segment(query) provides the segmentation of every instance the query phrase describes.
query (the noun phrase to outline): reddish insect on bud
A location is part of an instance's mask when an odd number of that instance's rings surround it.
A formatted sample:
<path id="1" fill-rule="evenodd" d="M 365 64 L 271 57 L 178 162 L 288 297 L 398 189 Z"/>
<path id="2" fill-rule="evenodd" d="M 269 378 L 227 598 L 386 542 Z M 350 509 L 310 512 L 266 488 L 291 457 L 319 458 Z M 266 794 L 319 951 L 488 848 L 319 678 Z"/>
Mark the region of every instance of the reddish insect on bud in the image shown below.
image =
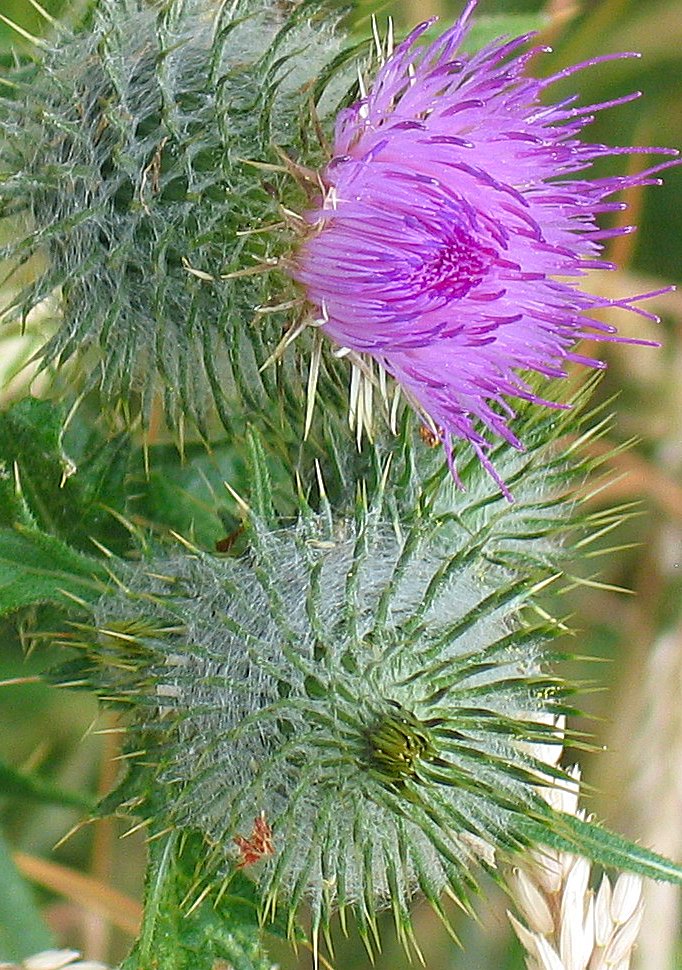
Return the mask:
<path id="1" fill-rule="evenodd" d="M 260 815 L 255 817 L 252 832 L 249 838 L 237 835 L 232 839 L 239 849 L 240 855 L 236 868 L 241 869 L 259 862 L 265 856 L 273 855 L 275 850 L 272 838 L 272 830 L 265 817 L 265 813 L 261 811 Z"/>

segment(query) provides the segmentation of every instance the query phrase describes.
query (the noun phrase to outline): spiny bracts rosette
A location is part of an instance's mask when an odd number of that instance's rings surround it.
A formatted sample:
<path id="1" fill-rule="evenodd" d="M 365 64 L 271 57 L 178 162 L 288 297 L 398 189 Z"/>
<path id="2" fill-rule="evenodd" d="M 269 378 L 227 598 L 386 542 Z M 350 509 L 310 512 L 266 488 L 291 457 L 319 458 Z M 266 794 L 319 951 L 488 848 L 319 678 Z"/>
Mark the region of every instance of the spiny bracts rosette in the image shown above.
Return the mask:
<path id="1" fill-rule="evenodd" d="M 154 399 L 162 391 L 171 425 L 194 420 L 203 431 L 215 404 L 228 428 L 242 396 L 231 362 L 245 366 L 256 338 L 275 341 L 286 318 L 257 317 L 258 308 L 273 301 L 272 275 L 263 272 L 291 247 L 279 207 L 297 187 L 279 171 L 273 144 L 310 162 L 303 150 L 311 85 L 324 73 L 329 83 L 317 108 L 321 117 L 335 106 L 350 81 L 334 82 L 329 66 L 339 55 L 342 40 L 334 31 L 336 16 L 321 4 L 256 0 L 224 4 L 206 0 L 170 0 L 161 4 L 135 0 L 98 0 L 84 25 L 56 25 L 52 40 L 41 43 L 33 63 L 20 65 L 0 88 L 0 215 L 12 218 L 13 233 L 0 252 L 11 269 L 30 261 L 33 272 L 9 280 L 24 287 L 14 295 L 15 311 L 24 318 L 37 304 L 52 308 L 55 332 L 42 351 L 45 364 L 79 359 L 87 385 L 99 385 L 108 404 L 121 405 L 123 414 L 148 416 Z"/>
<path id="2" fill-rule="evenodd" d="M 618 306 L 647 317 L 653 316 L 638 305 L 651 293 L 617 301 L 587 294 L 579 281 L 590 269 L 614 268 L 600 257 L 603 240 L 631 231 L 633 227 L 599 228 L 598 217 L 627 207 L 611 197 L 624 188 L 659 183 L 656 173 L 678 161 L 669 158 L 632 175 L 589 179 L 592 162 L 605 156 L 645 153 L 677 155 L 675 151 L 655 148 L 613 148 L 581 141 L 582 132 L 597 111 L 631 100 L 636 94 L 580 108 L 575 97 L 545 106 L 542 100 L 554 81 L 613 58 L 606 54 L 542 80 L 528 76 L 528 63 L 546 48 L 526 50 L 531 35 L 490 44 L 474 55 L 460 50 L 476 0 L 471 0 L 455 25 L 427 47 L 418 42 L 432 21 L 419 26 L 389 55 L 366 93 L 337 117 L 332 159 L 320 175 L 325 195 L 306 215 L 310 228 L 292 269 L 314 307 L 315 322 L 340 347 L 371 358 L 392 375 L 443 444 L 454 475 L 453 442 L 466 440 L 507 495 L 507 488 L 488 457 L 492 439 L 501 438 L 517 449 L 524 446 L 509 423 L 515 413 L 508 399 L 519 398 L 553 407 L 523 375 L 532 372 L 549 377 L 564 376 L 567 362 L 603 366 L 574 350 L 578 339 L 621 340 L 611 327 L 592 315 L 603 307 Z"/>
<path id="3" fill-rule="evenodd" d="M 138 713 L 130 745 L 153 770 L 171 825 L 203 831 L 214 849 L 206 866 L 218 880 L 233 866 L 254 865 L 267 910 L 278 902 L 289 908 L 291 924 L 302 901 L 312 906 L 314 927 L 326 928 L 333 908 L 353 909 L 365 933 L 375 934 L 375 913 L 391 905 L 404 940 L 411 936 L 408 902 L 420 890 L 440 912 L 440 896 L 446 888 L 465 904 L 476 888 L 475 862 L 491 862 L 494 848 L 510 853 L 527 843 L 522 818 L 534 814 L 539 766 L 528 744 L 562 744 L 547 714 L 562 711 L 563 685 L 540 671 L 541 644 L 548 635 L 546 624 L 521 624 L 518 612 L 534 586 L 487 560 L 504 546 L 460 531 L 457 539 L 443 520 L 447 541 L 430 541 L 431 525 L 417 527 L 399 541 L 387 522 L 366 521 L 359 530 L 353 521 L 338 521 L 330 532 L 319 522 L 258 536 L 251 561 L 184 556 L 149 562 L 124 579 L 126 593 L 99 603 L 97 662 L 109 684 L 98 685 L 104 695 L 128 699 Z"/>
<path id="4" fill-rule="evenodd" d="M 383 477 L 350 516 L 314 513 L 302 499 L 298 523 L 281 529 L 271 514 L 263 459 L 257 460 L 254 511 L 245 524 L 249 552 L 242 559 L 176 552 L 131 566 L 109 562 L 119 579 L 69 644 L 85 654 L 65 675 L 93 685 L 103 699 L 125 705 L 130 713 L 130 785 L 124 781 L 117 803 L 160 829 L 199 830 L 210 847 L 201 871 L 208 883 L 229 883 L 230 872 L 243 867 L 258 881 L 266 916 L 281 904 L 293 928 L 301 903 L 312 907 L 314 934 L 326 931 L 332 911 L 352 909 L 370 946 L 377 912 L 390 905 L 403 942 L 412 939 L 408 903 L 418 891 L 442 914 L 441 893 L 450 891 L 466 906 L 477 885 L 476 866 L 541 842 L 661 878 L 680 879 L 676 867 L 599 829 L 551 813 L 536 787 L 563 774 L 552 766 L 562 741 L 554 720 L 570 710 L 571 685 L 545 671 L 546 644 L 564 628 L 535 605 L 541 590 L 560 573 L 561 548 L 555 536 L 585 525 L 557 496 L 555 485 L 585 471 L 579 460 L 560 456 L 543 444 L 523 457 L 508 448 L 500 456 L 501 468 L 519 487 L 514 505 L 497 496 L 483 468 L 471 465 L 467 493 L 459 493 L 434 453 L 428 452 L 429 489 L 410 487 L 415 502 L 403 506 L 399 522 L 391 513 L 393 492 Z M 546 442 L 546 431 L 528 423 L 528 439 Z M 600 512 L 591 524 L 598 534 L 613 523 Z"/>

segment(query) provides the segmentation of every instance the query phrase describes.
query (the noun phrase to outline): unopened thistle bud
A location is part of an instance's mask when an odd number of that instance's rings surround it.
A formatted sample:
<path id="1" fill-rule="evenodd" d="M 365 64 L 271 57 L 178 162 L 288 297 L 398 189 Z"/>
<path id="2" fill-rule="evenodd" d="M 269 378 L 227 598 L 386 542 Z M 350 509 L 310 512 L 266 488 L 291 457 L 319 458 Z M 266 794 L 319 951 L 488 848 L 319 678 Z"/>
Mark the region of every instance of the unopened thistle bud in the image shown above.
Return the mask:
<path id="1" fill-rule="evenodd" d="M 238 395 L 231 358 L 248 370 L 255 340 L 259 348 L 281 330 L 285 318 L 257 317 L 259 307 L 272 301 L 273 288 L 266 275 L 288 244 L 282 205 L 294 185 L 277 152 L 301 154 L 304 136 L 318 149 L 317 138 L 307 136 L 313 83 L 340 53 L 332 17 L 310 4 L 258 2 L 224 4 L 203 0 L 150 4 L 140 0 L 100 0 L 87 24 L 71 29 L 65 25 L 36 53 L 35 62 L 18 68 L 0 89 L 0 215 L 12 218 L 15 231 L 0 257 L 21 265 L 35 257 L 29 283 L 14 296 L 14 309 L 23 316 L 49 297 L 56 319 L 55 333 L 41 352 L 46 363 L 80 359 L 85 386 L 99 386 L 110 403 L 124 402 L 124 413 L 147 415 L 155 395 L 163 392 L 170 421 L 204 423 L 211 403 L 218 405 L 225 424 L 230 424 L 228 401 Z M 337 87 L 316 109 L 329 111 L 344 91 Z"/>
<path id="2" fill-rule="evenodd" d="M 571 687 L 544 667 L 547 641 L 563 629 L 535 604 L 541 590 L 556 574 L 562 554 L 554 533 L 572 519 L 570 509 L 542 488 L 566 469 L 565 457 L 543 446 L 529 457 L 514 505 L 506 502 L 477 464 L 464 497 L 448 478 L 432 496 L 420 490 L 398 523 L 382 495 L 385 479 L 353 515 L 317 516 L 303 502 L 298 523 L 280 529 L 253 512 L 247 524 L 248 553 L 241 558 L 175 553 L 118 568 L 119 585 L 101 600 L 90 623 L 82 624 L 86 678 L 106 700 L 124 703 L 131 712 L 131 759 L 140 763 L 131 811 L 154 813 L 153 826 L 202 831 L 210 848 L 204 866 L 206 879 L 219 882 L 239 868 L 257 879 L 267 915 L 281 903 L 293 925 L 301 902 L 311 904 L 315 932 L 326 929 L 333 909 L 353 909 L 367 938 L 374 934 L 377 909 L 391 906 L 403 941 L 412 939 L 408 903 L 420 891 L 440 913 L 442 892 L 449 891 L 466 906 L 477 887 L 476 864 L 492 865 L 496 853 L 515 854 L 539 838 L 574 850 L 580 841 L 548 808 L 537 788 L 563 773 L 551 764 L 565 737 L 556 720 L 565 711 Z M 511 476 L 519 456 L 512 450 L 501 466 Z"/>
<path id="3" fill-rule="evenodd" d="M 378 908 L 392 904 L 401 933 L 409 933 L 408 900 L 420 889 L 436 908 L 446 887 L 464 902 L 477 886 L 471 871 L 477 843 L 512 851 L 526 844 L 518 818 L 533 807 L 538 770 L 522 742 L 552 741 L 552 729 L 542 718 L 561 704 L 562 685 L 541 670 L 541 649 L 546 624 L 523 624 L 519 610 L 533 585 L 487 563 L 470 537 L 450 535 L 449 550 L 420 536 L 421 526 L 399 541 L 387 521 L 337 521 L 329 533 L 317 519 L 303 527 L 254 534 L 254 546 L 247 562 L 202 555 L 154 559 L 123 578 L 127 592 L 102 600 L 95 621 L 99 636 L 97 662 L 106 683 L 97 685 L 104 696 L 126 698 L 136 711 L 135 748 L 145 748 L 144 763 L 152 760 L 172 824 L 202 830 L 212 846 L 217 879 L 235 866 L 253 871 L 263 890 L 266 911 L 279 899 L 294 912 L 302 900 L 310 901 L 316 925 L 327 924 L 332 908 L 353 908 L 370 927 Z"/>

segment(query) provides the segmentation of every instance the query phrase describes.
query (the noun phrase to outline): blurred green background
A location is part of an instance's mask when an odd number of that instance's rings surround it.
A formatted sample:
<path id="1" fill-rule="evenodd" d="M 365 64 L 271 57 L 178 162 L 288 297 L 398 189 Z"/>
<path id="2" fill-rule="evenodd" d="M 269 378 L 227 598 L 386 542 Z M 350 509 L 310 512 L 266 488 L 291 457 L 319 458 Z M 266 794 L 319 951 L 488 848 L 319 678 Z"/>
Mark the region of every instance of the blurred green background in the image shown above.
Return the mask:
<path id="1" fill-rule="evenodd" d="M 592 500 L 596 506 L 637 501 L 638 514 L 601 544 L 620 546 L 594 562 L 594 571 L 607 583 L 630 592 L 576 586 L 556 606 L 578 631 L 570 648 L 606 662 L 575 665 L 578 676 L 597 680 L 602 689 L 588 694 L 584 703 L 591 718 L 581 725 L 609 750 L 581 759 L 591 789 L 585 808 L 625 834 L 682 860 L 682 296 L 673 292 L 650 302 L 663 318 L 660 326 L 624 313 L 614 318 L 624 333 L 662 341 L 661 350 L 609 345 L 599 349 L 611 365 L 598 393 L 605 398 L 617 394 L 612 442 L 638 438 L 636 446 L 611 462 L 615 481 Z M 121 839 L 127 827 L 112 820 L 80 828 L 57 848 L 53 846 L 81 820 L 83 811 L 30 792 L 15 792 L 1 765 L 36 771 L 64 790 L 92 793 L 107 791 L 117 771 L 118 734 L 105 732 L 115 725 L 83 694 L 54 691 L 38 683 L 20 683 L 0 688 L 0 823 L 18 867 L 29 880 L 56 942 L 81 949 L 89 958 L 115 962 L 127 951 L 137 916 L 144 865 L 144 840 L 138 832 Z M 553 92 L 558 95 L 577 89 L 585 103 L 607 99 L 637 88 L 646 94 L 638 102 L 603 113 L 590 131 L 594 142 L 682 146 L 682 3 L 678 0 L 480 0 L 479 17 L 504 14 L 510 32 L 536 24 L 555 54 L 536 59 L 535 70 L 549 72 L 608 51 L 639 50 L 644 57 L 591 68 Z M 591 285 L 609 296 L 644 292 L 679 280 L 682 251 L 682 169 L 668 171 L 664 188 L 630 192 L 631 215 L 641 231 L 612 242 L 609 255 L 622 266 L 620 273 L 594 277 Z M 428 908 L 416 906 L 416 932 L 430 970 L 520 970 L 524 959 L 509 930 L 504 896 L 491 885 L 479 904 L 480 924 L 453 917 L 462 946 L 454 944 Z M 670 887 L 648 886 L 647 913 L 634 964 L 640 970 L 682 969 L 679 893 Z M 380 29 L 391 14 L 400 31 L 435 13 L 448 24 L 461 8 L 459 0 L 405 0 L 389 3 L 360 0 L 351 19 L 357 33 L 367 33 L 371 14 L 376 12 Z M 0 681 L 29 678 L 51 661 L 47 651 L 24 658 L 20 630 L 6 623 L 0 638 Z M 0 0 L 0 14 L 34 35 L 49 33 L 49 26 L 27 0 Z M 333 966 L 341 970 L 361 970 L 371 965 L 358 939 L 339 934 Z M 0 377 L 4 402 L 25 393 L 26 379 L 6 367 L 14 352 L 7 338 L 0 346 Z M 387 920 L 384 951 L 377 970 L 400 970 L 407 964 Z M 31 44 L 0 19 L 0 52 L 6 63 L 14 50 L 26 54 Z M 303 947 L 296 956 L 276 942 L 272 952 L 284 970 L 312 965 L 312 955 Z M 85 4 L 44 0 L 50 13 L 76 19 Z M 0 883 L 0 927 L 19 891 Z M 604 162 L 606 171 L 616 170 L 615 162 Z"/>

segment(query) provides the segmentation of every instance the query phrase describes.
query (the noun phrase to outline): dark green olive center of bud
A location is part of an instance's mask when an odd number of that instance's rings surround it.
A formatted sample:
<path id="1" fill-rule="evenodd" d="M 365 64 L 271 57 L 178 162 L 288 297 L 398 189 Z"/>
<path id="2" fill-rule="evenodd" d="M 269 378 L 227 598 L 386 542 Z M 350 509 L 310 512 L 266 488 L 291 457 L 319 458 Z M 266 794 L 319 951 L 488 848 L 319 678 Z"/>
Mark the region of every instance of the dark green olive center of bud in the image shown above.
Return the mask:
<path id="1" fill-rule="evenodd" d="M 417 775 L 419 763 L 431 760 L 435 753 L 433 743 L 427 727 L 408 711 L 396 704 L 395 709 L 382 715 L 367 731 L 370 764 L 375 772 L 389 785 L 401 784 Z"/>

